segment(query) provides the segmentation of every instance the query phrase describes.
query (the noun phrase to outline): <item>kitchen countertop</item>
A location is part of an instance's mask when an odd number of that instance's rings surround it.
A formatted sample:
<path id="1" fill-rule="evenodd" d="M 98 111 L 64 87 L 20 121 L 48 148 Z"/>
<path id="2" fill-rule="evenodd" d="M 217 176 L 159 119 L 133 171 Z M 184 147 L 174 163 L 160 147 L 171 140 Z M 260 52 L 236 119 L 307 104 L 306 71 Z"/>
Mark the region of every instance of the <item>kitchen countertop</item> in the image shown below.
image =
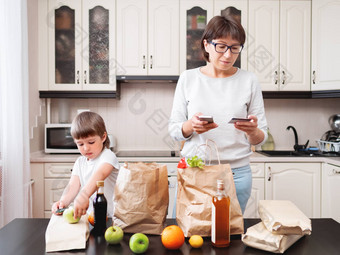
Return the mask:
<path id="1" fill-rule="evenodd" d="M 96 237 L 91 234 L 87 243 L 86 249 L 51 253 L 45 253 L 45 232 L 50 219 L 15 219 L 0 230 L 0 246 L 2 255 L 20 255 L 33 254 L 37 255 L 46 254 L 86 254 L 90 255 L 113 254 L 133 254 L 130 250 L 128 245 L 131 234 L 125 234 L 123 239 L 119 245 L 107 245 L 103 237 Z M 326 254 L 328 255 L 339 254 L 340 246 L 339 238 L 340 234 L 340 224 L 332 219 L 312 219 L 312 235 L 303 237 L 285 251 L 284 255 L 299 255 L 304 254 L 315 255 Z M 198 249 L 192 249 L 188 243 L 188 237 L 180 249 L 171 251 L 164 248 L 161 242 L 161 237 L 158 235 L 148 235 L 150 244 L 146 254 L 169 254 L 173 255 L 177 254 L 181 255 L 196 254 L 218 255 L 221 254 L 245 254 L 249 255 L 266 254 L 273 254 L 264 251 L 248 247 L 240 240 L 240 235 L 232 236 L 229 248 L 216 248 L 212 247 L 209 237 L 205 238 L 202 248 Z M 259 222 L 259 219 L 245 219 L 245 231 L 249 227 Z M 173 220 L 167 220 L 167 225 L 171 225 L 177 223 Z M 107 224 L 111 225 L 111 218 Z"/>
<path id="2" fill-rule="evenodd" d="M 269 157 L 256 152 L 254 152 L 250 158 L 250 163 L 270 163 L 279 162 L 283 163 L 296 162 L 304 162 L 327 163 L 336 165 L 340 165 L 340 157 Z M 74 163 L 77 158 L 81 154 L 47 154 L 41 151 L 37 152 L 31 153 L 30 162 L 33 163 Z M 180 157 L 118 157 L 119 162 L 131 161 L 152 162 L 177 163 L 180 159 Z"/>

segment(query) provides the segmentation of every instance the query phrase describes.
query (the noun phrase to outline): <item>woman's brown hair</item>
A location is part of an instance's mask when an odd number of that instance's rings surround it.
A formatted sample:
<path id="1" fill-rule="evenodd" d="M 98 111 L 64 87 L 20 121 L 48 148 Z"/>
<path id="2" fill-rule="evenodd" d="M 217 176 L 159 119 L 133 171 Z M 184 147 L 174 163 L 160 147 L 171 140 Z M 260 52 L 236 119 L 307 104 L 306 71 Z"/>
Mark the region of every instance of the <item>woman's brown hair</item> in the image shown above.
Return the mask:
<path id="1" fill-rule="evenodd" d="M 107 133 L 104 121 L 100 115 L 96 113 L 87 111 L 81 113 L 76 116 L 72 123 L 71 130 L 71 134 L 74 139 L 87 138 L 85 137 L 93 136 L 97 135 L 102 138 L 106 132 L 106 135 L 108 134 Z M 107 135 L 106 139 L 103 143 L 103 147 L 109 148 L 110 143 Z"/>
<path id="2" fill-rule="evenodd" d="M 243 28 L 241 24 L 233 18 L 229 16 L 224 17 L 222 16 L 215 16 L 209 21 L 201 38 L 201 49 L 203 54 L 203 58 L 209 63 L 209 53 L 205 51 L 204 40 L 206 40 L 209 42 L 215 39 L 230 37 L 234 40 L 237 40 L 242 46 L 245 42 L 246 36 Z"/>

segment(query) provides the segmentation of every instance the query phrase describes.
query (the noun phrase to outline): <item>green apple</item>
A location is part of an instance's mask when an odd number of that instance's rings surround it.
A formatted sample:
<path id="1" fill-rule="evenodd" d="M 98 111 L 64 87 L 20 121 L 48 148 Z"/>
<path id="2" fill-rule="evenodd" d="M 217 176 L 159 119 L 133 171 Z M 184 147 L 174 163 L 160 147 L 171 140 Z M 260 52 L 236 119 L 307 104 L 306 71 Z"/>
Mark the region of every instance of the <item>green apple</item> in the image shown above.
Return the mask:
<path id="1" fill-rule="evenodd" d="M 146 252 L 149 246 L 149 241 L 148 237 L 144 234 L 140 233 L 135 233 L 137 234 L 132 235 L 129 241 L 129 246 L 132 252 L 138 254 Z"/>
<path id="2" fill-rule="evenodd" d="M 81 217 L 77 217 L 77 219 L 74 218 L 74 208 L 72 207 L 70 207 L 66 209 L 63 213 L 63 217 L 67 222 L 72 224 L 77 223 L 79 222 L 80 218 Z"/>
<path id="3" fill-rule="evenodd" d="M 105 231 L 105 235 L 104 236 L 106 241 L 110 244 L 117 244 L 123 239 L 124 233 L 122 229 L 118 226 L 111 226 Z"/>

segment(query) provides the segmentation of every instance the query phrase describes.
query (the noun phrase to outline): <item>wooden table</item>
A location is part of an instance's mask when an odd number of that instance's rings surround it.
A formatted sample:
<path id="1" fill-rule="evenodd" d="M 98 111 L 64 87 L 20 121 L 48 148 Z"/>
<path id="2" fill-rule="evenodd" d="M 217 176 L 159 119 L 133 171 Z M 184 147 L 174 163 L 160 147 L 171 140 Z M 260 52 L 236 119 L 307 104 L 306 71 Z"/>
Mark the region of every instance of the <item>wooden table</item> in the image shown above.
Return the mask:
<path id="1" fill-rule="evenodd" d="M 85 250 L 77 250 L 54 253 L 45 253 L 45 232 L 50 219 L 15 219 L 0 230 L 0 255 L 16 255 L 65 254 L 87 254 L 91 255 L 104 254 L 114 254 L 118 255 L 133 254 L 130 250 L 128 244 L 131 234 L 125 234 L 123 240 L 120 245 L 107 245 L 103 237 L 94 237 L 91 233 Z M 340 254 L 340 224 L 331 219 L 312 219 L 312 235 L 303 237 L 287 250 L 284 254 L 289 255 L 293 254 L 296 255 L 331 255 Z M 190 254 L 195 255 L 203 254 L 212 255 L 217 255 L 221 254 L 225 255 L 232 254 L 234 255 L 243 254 L 255 255 L 260 254 L 272 254 L 267 252 L 251 248 L 244 245 L 239 236 L 232 236 L 231 246 L 227 248 L 213 248 L 209 238 L 205 238 L 203 247 L 199 249 L 194 249 L 189 246 L 187 238 L 185 243 L 180 250 L 172 251 L 165 249 L 161 242 L 160 236 L 148 235 L 150 242 L 149 248 L 146 254 L 154 254 L 158 255 L 169 254 L 173 255 L 177 254 L 184 255 Z M 245 219 L 245 229 L 260 221 L 257 219 Z M 167 220 L 168 225 L 176 223 L 174 220 Z"/>

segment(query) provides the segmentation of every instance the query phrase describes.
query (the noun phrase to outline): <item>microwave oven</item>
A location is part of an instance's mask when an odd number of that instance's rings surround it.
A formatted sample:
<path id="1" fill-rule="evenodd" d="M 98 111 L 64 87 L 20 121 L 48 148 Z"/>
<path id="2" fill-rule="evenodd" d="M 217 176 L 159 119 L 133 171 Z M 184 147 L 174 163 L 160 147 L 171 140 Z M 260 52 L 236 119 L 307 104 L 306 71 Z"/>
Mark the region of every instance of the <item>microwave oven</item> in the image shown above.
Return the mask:
<path id="1" fill-rule="evenodd" d="M 77 145 L 75 144 L 70 131 L 71 131 L 71 124 L 45 124 L 45 153 L 79 153 L 78 148 L 77 150 Z"/>

